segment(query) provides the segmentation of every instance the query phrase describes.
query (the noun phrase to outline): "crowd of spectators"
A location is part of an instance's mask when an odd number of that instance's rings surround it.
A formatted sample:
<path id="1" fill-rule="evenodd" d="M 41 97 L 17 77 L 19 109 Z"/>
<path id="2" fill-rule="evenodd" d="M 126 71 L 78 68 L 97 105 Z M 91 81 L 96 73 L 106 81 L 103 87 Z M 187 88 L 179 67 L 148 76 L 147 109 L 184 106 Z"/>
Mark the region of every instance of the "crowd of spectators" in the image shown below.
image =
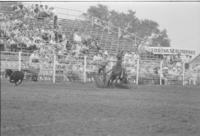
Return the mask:
<path id="1" fill-rule="evenodd" d="M 75 28 L 71 39 L 67 39 L 65 34 L 60 31 L 61 27 L 59 26 L 56 27 L 52 24 L 47 23 L 52 22 L 56 17 L 53 12 L 53 8 L 50 8 L 46 5 L 41 5 L 35 4 L 28 8 L 22 5 L 16 5 L 12 7 L 12 11 L 16 13 L 8 17 L 1 22 L 0 29 L 0 33 L 1 41 L 0 39 L 1 50 L 20 51 L 18 50 L 28 51 L 32 52 L 32 51 L 36 50 L 40 57 L 49 61 L 47 62 L 52 62 L 52 54 L 55 53 L 62 55 L 70 55 L 76 58 L 81 56 L 81 55 L 89 52 L 93 48 L 98 52 L 99 49 L 97 44 L 97 40 L 92 38 L 88 39 L 88 41 L 82 40 L 81 33 Z M 7 14 L 3 14 L 4 16 L 8 16 Z M 44 25 L 49 25 L 48 27 Z"/>

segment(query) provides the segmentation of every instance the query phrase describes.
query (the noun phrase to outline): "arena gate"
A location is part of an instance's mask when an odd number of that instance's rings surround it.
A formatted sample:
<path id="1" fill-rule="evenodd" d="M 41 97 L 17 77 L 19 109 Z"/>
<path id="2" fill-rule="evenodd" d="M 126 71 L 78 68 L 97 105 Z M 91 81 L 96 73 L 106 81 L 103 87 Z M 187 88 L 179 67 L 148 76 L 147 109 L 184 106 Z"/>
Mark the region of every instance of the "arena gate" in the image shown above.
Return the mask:
<path id="1" fill-rule="evenodd" d="M 15 52 L 13 52 L 1 51 L 1 76 L 4 76 L 5 69 L 19 70 L 23 69 L 28 68 L 28 62 L 30 55 L 29 53 Z"/>
<path id="2" fill-rule="evenodd" d="M 73 82 L 86 82 L 86 57 L 82 56 L 83 57 L 76 58 L 68 56 L 60 55 L 54 55 L 53 68 L 53 75 L 52 73 L 53 79 L 53 83 L 60 82 L 68 82 L 66 81 Z"/>
<path id="3" fill-rule="evenodd" d="M 5 69 L 20 70 L 29 70 L 34 72 L 38 72 L 39 78 L 39 80 L 52 80 L 53 67 L 52 66 L 45 63 L 40 62 L 39 65 L 40 66 L 34 67 L 37 65 L 30 63 L 30 59 L 31 53 L 21 52 L 13 52 L 1 51 L 1 78 L 4 77 L 5 73 Z M 38 68 L 39 70 L 39 71 L 37 70 Z M 25 76 L 26 78 L 26 75 Z"/>
<path id="4" fill-rule="evenodd" d="M 20 53 L 15 52 L 11 52 L 1 51 L 1 74 L 4 74 L 5 69 L 11 69 L 16 70 L 20 69 L 19 56 L 18 58 L 19 54 Z"/>
<path id="5" fill-rule="evenodd" d="M 139 71 L 138 84 L 143 85 L 148 85 L 152 84 L 157 85 L 161 84 L 160 81 L 160 60 L 144 59 L 140 59 L 139 62 Z"/>

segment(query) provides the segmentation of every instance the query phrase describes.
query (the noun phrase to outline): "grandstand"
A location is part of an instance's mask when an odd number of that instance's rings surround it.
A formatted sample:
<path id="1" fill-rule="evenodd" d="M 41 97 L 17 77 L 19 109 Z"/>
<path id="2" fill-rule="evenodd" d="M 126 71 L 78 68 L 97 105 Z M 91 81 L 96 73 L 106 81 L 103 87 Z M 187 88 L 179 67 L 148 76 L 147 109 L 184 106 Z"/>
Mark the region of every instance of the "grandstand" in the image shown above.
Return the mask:
<path id="1" fill-rule="evenodd" d="M 79 32 L 83 34 L 92 36 L 94 39 L 98 39 L 102 50 L 106 50 L 111 54 L 116 54 L 118 50 L 133 51 L 137 50 L 136 49 L 136 45 L 133 44 L 135 43 L 133 40 L 124 38 L 119 39 L 118 36 L 118 32 L 110 32 L 107 30 L 106 30 L 100 26 L 96 26 L 92 25 L 92 21 L 90 20 L 82 20 L 78 19 L 74 20 L 59 18 L 58 20 L 58 24 L 60 27 L 61 32 L 65 34 L 67 38 L 71 38 L 69 37 L 73 34 L 74 30 L 78 30 Z M 23 22 L 23 24 L 29 25 L 27 26 L 31 29 L 43 28 L 45 30 L 53 30 L 53 19 L 43 19 L 39 20 L 36 18 L 31 17 L 25 19 L 23 18 L 19 19 Z M 11 10 L 12 9 L 5 9 L 1 8 L 1 13 L 8 15 L 8 13 L 12 13 Z M 6 4 L 2 6 L 9 6 L 5 3 L 3 4 Z"/>
<path id="2" fill-rule="evenodd" d="M 73 31 L 73 30 L 77 29 L 78 30 L 84 35 L 89 35 L 96 39 L 99 39 L 100 43 L 100 47 L 104 50 L 106 50 L 111 54 L 116 54 L 118 50 L 133 51 L 137 50 L 136 49 L 136 46 L 134 45 L 134 41 L 129 39 L 118 39 L 118 37 L 117 32 L 113 32 L 111 33 L 103 28 L 99 26 L 96 26 L 92 25 L 92 22 L 87 20 L 74 20 L 64 19 L 60 18 L 58 21 L 58 24 L 60 24 L 62 29 L 63 34 L 64 33 L 70 38 L 69 36 L 72 35 Z"/>

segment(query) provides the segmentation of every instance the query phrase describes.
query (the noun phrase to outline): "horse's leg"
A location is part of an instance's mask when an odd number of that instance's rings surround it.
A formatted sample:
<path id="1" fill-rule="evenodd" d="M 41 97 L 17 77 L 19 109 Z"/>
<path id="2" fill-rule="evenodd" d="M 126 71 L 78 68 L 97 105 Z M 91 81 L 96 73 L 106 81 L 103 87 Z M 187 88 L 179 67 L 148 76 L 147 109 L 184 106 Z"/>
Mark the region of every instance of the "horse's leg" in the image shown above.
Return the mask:
<path id="1" fill-rule="evenodd" d="M 115 87 L 114 80 L 115 82 L 116 76 L 114 74 L 111 78 L 110 83 L 110 87 L 113 87 L 111 88 Z"/>
<path id="2" fill-rule="evenodd" d="M 120 76 L 117 76 L 115 80 L 116 80 L 115 83 L 115 87 L 117 83 L 117 85 L 121 84 L 121 80 Z"/>
<path id="3" fill-rule="evenodd" d="M 113 78 L 112 83 L 111 81 L 112 85 L 111 83 L 112 87 L 113 88 L 114 88 L 116 84 L 116 78 Z"/>
<path id="4" fill-rule="evenodd" d="M 110 85 L 110 78 L 109 78 L 107 83 L 107 87 L 111 86 Z"/>
<path id="5" fill-rule="evenodd" d="M 22 83 L 23 79 L 20 79 L 20 82 L 17 84 L 20 85 Z"/>
<path id="6" fill-rule="evenodd" d="M 23 80 L 24 79 L 19 79 L 19 80 L 15 82 L 15 84 L 16 86 L 21 84 Z"/>
<path id="7" fill-rule="evenodd" d="M 15 86 L 19 85 L 17 83 L 18 81 L 13 82 L 15 83 Z"/>
<path id="8" fill-rule="evenodd" d="M 108 86 L 108 87 L 112 87 L 113 78 L 112 77 L 109 79 Z"/>
<path id="9" fill-rule="evenodd" d="M 11 82 L 9 83 L 14 83 L 16 81 L 12 80 L 11 81 L 11 77 L 9 81 Z"/>
<path id="10" fill-rule="evenodd" d="M 107 86 L 110 87 L 110 84 L 112 79 L 112 75 L 111 74 L 108 80 Z"/>

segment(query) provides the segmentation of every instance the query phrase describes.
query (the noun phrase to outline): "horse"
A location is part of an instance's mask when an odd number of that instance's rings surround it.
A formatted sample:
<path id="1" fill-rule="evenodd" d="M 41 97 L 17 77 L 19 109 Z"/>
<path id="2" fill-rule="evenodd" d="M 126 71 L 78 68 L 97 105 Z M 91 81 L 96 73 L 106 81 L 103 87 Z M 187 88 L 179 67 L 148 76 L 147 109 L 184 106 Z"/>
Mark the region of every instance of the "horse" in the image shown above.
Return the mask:
<path id="1" fill-rule="evenodd" d="M 10 78 L 9 82 L 10 80 L 10 83 L 15 83 L 16 86 L 22 83 L 22 82 L 24 78 L 24 73 L 21 71 L 13 71 L 10 69 L 6 69 L 6 73 L 5 76 Z"/>
<path id="2" fill-rule="evenodd" d="M 112 86 L 113 88 L 114 84 L 112 83 L 117 82 L 119 81 L 121 83 L 126 84 L 130 83 L 128 81 L 128 75 L 125 69 L 126 68 L 119 67 L 116 65 L 114 66 L 112 67 L 114 68 L 112 68 L 110 76 L 108 81 L 107 86 L 110 87 Z"/>
<path id="3" fill-rule="evenodd" d="M 111 70 L 111 72 L 107 85 L 109 87 L 113 86 L 113 82 L 119 80 L 121 84 L 122 83 L 128 84 L 129 83 L 128 80 L 128 75 L 125 69 L 126 68 L 122 68 L 122 62 L 123 52 L 119 52 L 119 54 L 117 56 L 117 61 L 116 65 L 113 66 Z"/>

